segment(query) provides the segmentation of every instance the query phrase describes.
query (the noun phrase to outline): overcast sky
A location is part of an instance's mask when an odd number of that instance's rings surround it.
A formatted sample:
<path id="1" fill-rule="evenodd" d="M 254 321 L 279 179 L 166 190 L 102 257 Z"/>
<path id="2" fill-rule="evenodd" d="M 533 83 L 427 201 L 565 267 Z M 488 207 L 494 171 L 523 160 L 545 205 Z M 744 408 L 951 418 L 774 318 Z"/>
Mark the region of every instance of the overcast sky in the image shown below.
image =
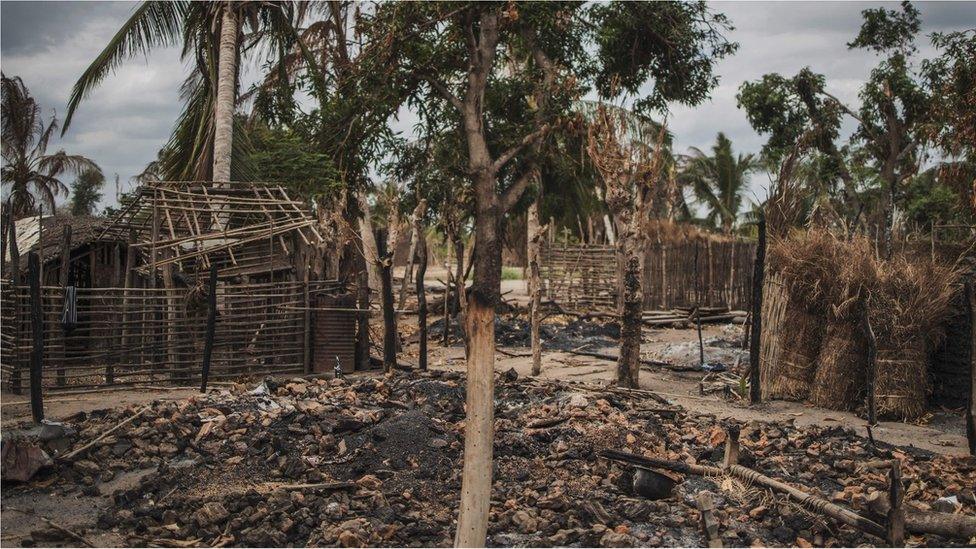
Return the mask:
<path id="1" fill-rule="evenodd" d="M 758 152 L 764 139 L 754 132 L 736 105 L 735 94 L 742 82 L 775 71 L 791 76 L 806 65 L 827 76 L 828 89 L 844 101 L 854 103 L 860 86 L 877 60 L 872 54 L 847 50 L 845 44 L 854 37 L 860 25 L 860 10 L 884 4 L 877 2 L 715 2 L 712 7 L 728 16 L 736 28 L 727 36 L 741 45 L 737 53 L 717 66 L 721 81 L 708 102 L 695 108 L 674 107 L 670 121 L 676 140 L 676 150 L 683 152 L 691 145 L 707 150 L 719 130 L 729 135 L 737 151 Z M 110 77 L 81 106 L 65 138 L 51 146 L 90 157 L 103 167 L 108 183 L 103 204 L 114 203 L 114 173 L 120 176 L 123 192 L 131 186 L 130 178 L 142 170 L 165 142 L 180 111 L 179 87 L 188 69 L 180 61 L 177 49 L 169 49 L 129 61 Z M 0 2 L 0 63 L 5 76 L 20 76 L 46 112 L 63 116 L 72 85 L 138 4 L 127 2 L 18 2 L 7 0 Z M 922 14 L 923 33 L 976 28 L 976 2 L 924 2 L 917 4 Z M 754 181 L 754 195 L 763 195 L 764 177 Z M 412 122 L 403 119 L 394 126 L 408 132 Z M 932 53 L 925 38 L 919 46 L 923 55 Z"/>

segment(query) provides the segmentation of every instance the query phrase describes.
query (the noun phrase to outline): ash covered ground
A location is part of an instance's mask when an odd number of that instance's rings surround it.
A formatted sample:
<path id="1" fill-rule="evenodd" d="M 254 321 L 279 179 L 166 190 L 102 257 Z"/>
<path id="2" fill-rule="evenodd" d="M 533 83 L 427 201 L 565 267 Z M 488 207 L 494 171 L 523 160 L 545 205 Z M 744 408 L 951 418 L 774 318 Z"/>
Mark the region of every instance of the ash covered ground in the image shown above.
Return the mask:
<path id="1" fill-rule="evenodd" d="M 177 401 L 156 401 L 148 407 L 99 411 L 66 418 L 70 435 L 37 442 L 51 453 L 85 445 L 137 412 L 141 415 L 70 461 L 56 459 L 26 483 L 7 483 L 2 490 L 4 545 L 76 545 L 83 540 L 99 545 L 171 546 L 451 546 L 458 500 L 463 442 L 464 376 L 438 371 L 348 380 L 294 380 L 211 390 L 208 394 Z M 684 477 L 667 499 L 649 500 L 632 492 L 632 469 L 598 457 L 604 448 L 702 464 L 722 460 L 726 423 L 665 405 L 646 392 L 501 375 L 497 381 L 494 485 L 488 544 L 494 546 L 703 546 L 694 496 L 703 489 L 714 493 L 721 535 L 726 546 L 775 545 L 851 546 L 883 542 L 808 512 L 779 496 L 728 478 Z M 974 514 L 972 489 L 976 482 L 976 460 L 880 445 L 873 450 L 865 439 L 844 428 L 752 422 L 741 424 L 744 465 L 846 506 L 857 507 L 871 491 L 887 489 L 885 472 L 863 468 L 865 461 L 902 458 L 907 502 L 923 508 L 933 506 L 938 498 L 955 496 L 961 513 Z M 933 535 L 910 538 L 909 544 L 940 546 L 956 543 Z"/>

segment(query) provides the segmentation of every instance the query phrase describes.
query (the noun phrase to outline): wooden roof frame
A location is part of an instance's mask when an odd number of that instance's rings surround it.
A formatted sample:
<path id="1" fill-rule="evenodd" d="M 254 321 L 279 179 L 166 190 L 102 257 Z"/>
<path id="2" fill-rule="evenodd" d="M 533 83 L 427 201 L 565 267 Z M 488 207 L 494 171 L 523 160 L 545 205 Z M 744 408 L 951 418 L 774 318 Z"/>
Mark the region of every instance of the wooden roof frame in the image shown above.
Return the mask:
<path id="1" fill-rule="evenodd" d="M 135 232 L 135 241 L 129 244 L 147 256 L 147 266 L 151 269 L 175 263 L 183 267 L 189 263 L 209 268 L 215 255 L 219 254 L 237 269 L 242 267 L 236 255 L 244 246 L 262 241 L 278 242 L 283 250 L 288 251 L 287 239 L 297 238 L 307 245 L 319 245 L 324 241 L 305 203 L 291 199 L 281 184 L 252 182 L 165 181 L 149 183 L 138 188 L 136 196 L 102 232 L 100 237 L 110 234 L 121 240 L 130 239 L 129 233 Z"/>

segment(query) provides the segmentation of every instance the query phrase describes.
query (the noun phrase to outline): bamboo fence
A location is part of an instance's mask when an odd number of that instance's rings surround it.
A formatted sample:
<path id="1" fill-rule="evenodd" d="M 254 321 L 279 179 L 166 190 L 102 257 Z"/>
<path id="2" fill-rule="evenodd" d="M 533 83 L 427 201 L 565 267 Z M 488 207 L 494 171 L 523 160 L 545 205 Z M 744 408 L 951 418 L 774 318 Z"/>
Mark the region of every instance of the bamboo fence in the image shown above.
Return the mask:
<path id="1" fill-rule="evenodd" d="M 727 307 L 733 309 L 749 309 L 752 272 L 756 243 L 733 241 L 726 242 L 689 240 L 645 244 L 643 263 L 644 310 L 659 309 L 665 310 L 681 307 Z M 571 309 L 588 308 L 612 309 L 616 306 L 617 264 L 613 245 L 547 243 L 543 247 L 540 261 L 544 295 L 549 299 Z M 696 273 L 696 251 L 698 256 Z"/>
<path id="2" fill-rule="evenodd" d="M 76 288 L 77 325 L 66 331 L 61 322 L 66 293 L 62 287 L 41 287 L 41 307 L 43 322 L 43 390 L 73 390 L 107 386 L 161 383 L 192 385 L 200 382 L 208 310 L 206 290 L 147 288 Z M 281 282 L 240 285 L 218 284 L 216 295 L 217 309 L 210 380 L 226 380 L 249 376 L 306 374 L 311 360 L 309 301 L 337 290 L 335 281 L 315 282 Z M 5 287 L 1 293 L 3 318 L 0 372 L 5 389 L 27 392 L 29 384 L 30 351 L 34 336 L 30 321 L 31 305 L 27 286 Z"/>

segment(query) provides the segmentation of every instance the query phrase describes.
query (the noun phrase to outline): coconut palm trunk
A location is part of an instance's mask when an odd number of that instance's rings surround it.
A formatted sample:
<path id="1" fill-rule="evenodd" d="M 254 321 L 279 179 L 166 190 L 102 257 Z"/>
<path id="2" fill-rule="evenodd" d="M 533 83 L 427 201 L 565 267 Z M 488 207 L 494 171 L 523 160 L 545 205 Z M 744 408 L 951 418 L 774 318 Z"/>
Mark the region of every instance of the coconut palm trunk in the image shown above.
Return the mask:
<path id="1" fill-rule="evenodd" d="M 223 8 L 218 55 L 218 75 L 214 122 L 213 181 L 228 182 L 231 178 L 231 161 L 237 66 L 238 34 L 238 17 L 231 2 L 225 2 Z"/>

